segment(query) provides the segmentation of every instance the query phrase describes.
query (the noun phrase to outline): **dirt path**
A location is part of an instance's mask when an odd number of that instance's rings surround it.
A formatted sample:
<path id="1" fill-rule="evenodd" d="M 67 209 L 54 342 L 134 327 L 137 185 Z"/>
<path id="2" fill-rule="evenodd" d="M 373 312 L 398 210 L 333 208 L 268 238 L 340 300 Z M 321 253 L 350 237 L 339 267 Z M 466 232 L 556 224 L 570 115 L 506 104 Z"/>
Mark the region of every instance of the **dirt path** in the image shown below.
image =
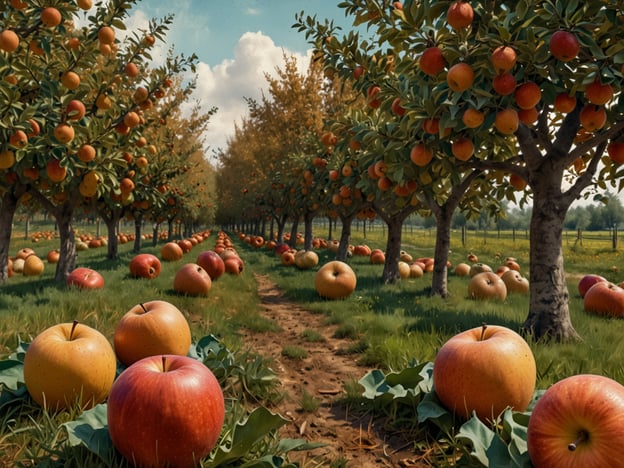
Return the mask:
<path id="1" fill-rule="evenodd" d="M 327 325 L 325 316 L 307 311 L 284 298 L 282 292 L 265 276 L 257 275 L 258 289 L 267 318 L 274 320 L 281 328 L 281 332 L 257 333 L 248 333 L 245 338 L 255 351 L 274 360 L 284 397 L 275 410 L 283 416 L 291 419 L 291 423 L 284 426 L 281 436 L 285 438 L 303 438 L 311 442 L 324 442 L 327 446 L 303 453 L 291 452 L 290 457 L 299 461 L 302 466 L 329 466 L 332 461 L 342 460 L 347 462 L 346 466 L 363 467 L 386 467 L 431 466 L 420 462 L 411 450 L 410 440 L 389 440 L 376 432 L 382 421 L 373 421 L 370 415 L 358 416 L 350 415 L 339 401 L 344 394 L 343 382 L 348 381 L 357 381 L 369 370 L 356 365 L 352 356 L 337 354 L 338 350 L 346 348 L 352 342 L 333 337 L 335 327 Z M 305 349 L 307 357 L 298 359 L 282 356 L 282 350 L 290 345 Z M 315 341 L 302 338 L 302 332 L 314 330 L 322 337 Z M 311 397 L 318 405 L 318 409 L 305 411 L 302 407 L 302 401 L 310 401 Z"/>

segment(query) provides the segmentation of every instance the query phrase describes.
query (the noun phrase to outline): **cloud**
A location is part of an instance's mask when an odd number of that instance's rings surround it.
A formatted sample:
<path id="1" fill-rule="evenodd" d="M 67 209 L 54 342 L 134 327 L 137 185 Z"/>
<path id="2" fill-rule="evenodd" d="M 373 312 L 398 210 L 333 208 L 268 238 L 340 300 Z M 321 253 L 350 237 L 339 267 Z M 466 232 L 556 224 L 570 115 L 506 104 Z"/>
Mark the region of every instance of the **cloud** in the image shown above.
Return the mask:
<path id="1" fill-rule="evenodd" d="M 283 68 L 285 56 L 295 56 L 300 70 L 306 71 L 310 57 L 292 53 L 275 44 L 270 37 L 259 31 L 244 33 L 239 39 L 233 51 L 233 58 L 225 60 L 213 67 L 205 63 L 199 63 L 197 70 L 197 88 L 192 98 L 198 100 L 207 109 L 213 106 L 218 108 L 217 113 L 211 117 L 206 137 L 206 143 L 211 150 L 226 149 L 227 138 L 233 135 L 235 124 L 241 122 L 243 116 L 247 115 L 247 105 L 244 98 L 259 99 L 267 88 L 265 73 L 273 74 L 277 67 Z"/>

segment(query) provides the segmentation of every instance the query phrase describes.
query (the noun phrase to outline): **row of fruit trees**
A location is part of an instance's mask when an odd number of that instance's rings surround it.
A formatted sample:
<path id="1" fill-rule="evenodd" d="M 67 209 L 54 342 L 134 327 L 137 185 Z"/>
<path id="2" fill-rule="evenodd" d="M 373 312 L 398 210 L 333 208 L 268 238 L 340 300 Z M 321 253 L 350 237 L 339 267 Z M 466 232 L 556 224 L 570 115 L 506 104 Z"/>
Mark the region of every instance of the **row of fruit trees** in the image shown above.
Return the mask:
<path id="1" fill-rule="evenodd" d="M 3 99 L 0 114 L 0 190 L 2 195 L 0 221 L 0 280 L 7 281 L 7 264 L 13 219 L 19 203 L 34 211 L 45 210 L 54 217 L 60 238 L 60 258 L 57 264 L 56 279 L 63 282 L 75 266 L 76 250 L 72 221 L 78 216 L 93 216 L 104 220 L 108 230 L 108 256 L 116 259 L 120 219 L 135 220 L 137 234 L 146 220 L 157 224 L 196 221 L 214 209 L 211 179 L 214 170 L 204 159 L 202 133 L 215 109 L 204 109 L 189 102 L 194 83 L 195 56 L 174 55 L 171 50 L 159 63 L 151 56 L 158 41 L 163 41 L 173 16 L 151 20 L 145 30 L 127 31 L 124 22 L 136 2 L 115 0 L 93 6 L 90 0 L 41 3 L 12 0 L 3 7 L 0 31 L 0 90 Z M 137 251 L 142 236 L 136 235 Z"/>
<path id="2" fill-rule="evenodd" d="M 235 223 L 253 217 L 261 224 L 271 219 L 281 239 L 286 220 L 293 221 L 292 239 L 300 222 L 304 223 L 306 249 L 311 248 L 313 217 L 325 215 L 342 220 L 341 247 L 337 257 L 345 259 L 352 220 L 378 216 L 389 226 L 383 281 L 398 281 L 402 223 L 414 211 L 436 217 L 435 265 L 432 277 L 432 294 L 446 296 L 451 218 L 457 208 L 477 217 L 483 211 L 500 216 L 502 199 L 532 205 L 530 229 L 530 255 L 530 307 L 523 329 L 537 338 L 565 340 L 578 338 L 570 321 L 562 245 L 563 221 L 573 201 L 611 186 L 620 191 L 623 158 L 624 103 L 622 93 L 624 45 L 618 36 L 624 25 L 622 9 L 610 2 L 550 1 L 491 2 L 346 0 L 339 5 L 353 21 L 353 28 L 343 31 L 329 20 L 299 14 L 293 27 L 305 35 L 315 49 L 309 76 L 295 76 L 289 63 L 280 78 L 271 81 L 271 100 L 250 104 L 250 116 L 221 157 L 222 219 Z M 289 103 L 283 98 L 288 83 L 295 83 L 300 91 Z M 255 153 L 250 142 L 260 137 L 263 143 Z M 299 122 L 298 133 L 293 138 L 292 122 Z M 322 108 L 321 124 L 313 110 Z"/>

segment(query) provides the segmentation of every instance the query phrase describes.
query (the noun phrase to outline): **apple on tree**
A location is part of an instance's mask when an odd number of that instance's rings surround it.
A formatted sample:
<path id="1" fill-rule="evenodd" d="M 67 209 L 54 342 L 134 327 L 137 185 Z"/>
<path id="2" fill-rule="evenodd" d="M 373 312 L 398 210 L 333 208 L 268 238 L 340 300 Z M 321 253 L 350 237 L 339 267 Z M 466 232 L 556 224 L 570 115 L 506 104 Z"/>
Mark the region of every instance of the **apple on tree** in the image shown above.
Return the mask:
<path id="1" fill-rule="evenodd" d="M 108 399 L 107 416 L 109 433 L 113 444 L 122 455 L 137 466 L 156 466 L 193 467 L 215 447 L 222 429 L 225 413 L 224 397 L 219 384 L 213 373 L 202 362 L 186 356 L 170 355 L 149 356 L 136 362 L 122 372 L 113 385 Z"/>
<path id="2" fill-rule="evenodd" d="M 527 443 L 528 453 L 532 463 L 536 468 L 565 467 L 613 467 L 622 465 L 621 449 L 624 445 L 624 387 L 618 382 L 605 376 L 588 374 L 578 374 L 561 380 L 549 387 L 536 403 L 531 414 L 527 430 Z"/>
<path id="3" fill-rule="evenodd" d="M 84 409 L 89 408 L 105 400 L 115 379 L 116 369 L 116 359 L 114 351 L 105 336 L 98 331 L 86 325 L 76 322 L 55 325 L 43 331 L 30 343 L 24 358 L 24 381 L 29 394 L 39 405 L 54 411 L 68 408 L 77 403 Z"/>
<path id="4" fill-rule="evenodd" d="M 145 357 L 162 354 L 187 355 L 192 341 L 190 326 L 182 313 L 174 304 L 160 300 L 154 300 L 145 303 L 137 304 L 122 316 L 115 328 L 113 338 L 114 350 L 120 362 L 127 366 Z"/>
<path id="5" fill-rule="evenodd" d="M 434 360 L 433 375 L 434 390 L 444 406 L 451 411 L 464 418 L 469 418 L 473 412 L 483 421 L 494 420 L 507 408 L 512 408 L 516 411 L 524 411 L 532 400 L 536 381 L 536 363 L 530 347 L 519 334 L 508 328 L 501 326 L 485 325 L 467 330 L 452 337 L 440 348 Z"/>

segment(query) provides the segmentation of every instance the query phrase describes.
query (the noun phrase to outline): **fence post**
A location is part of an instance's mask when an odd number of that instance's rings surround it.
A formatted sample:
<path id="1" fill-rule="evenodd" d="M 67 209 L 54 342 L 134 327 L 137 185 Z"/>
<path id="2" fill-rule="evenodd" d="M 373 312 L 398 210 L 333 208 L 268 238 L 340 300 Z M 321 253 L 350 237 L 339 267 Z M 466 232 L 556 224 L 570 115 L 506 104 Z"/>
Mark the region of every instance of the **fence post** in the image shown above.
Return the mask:
<path id="1" fill-rule="evenodd" d="M 617 226 L 616 224 L 613 229 L 612 240 L 612 248 L 613 250 L 617 250 L 618 235 L 618 231 Z"/>

